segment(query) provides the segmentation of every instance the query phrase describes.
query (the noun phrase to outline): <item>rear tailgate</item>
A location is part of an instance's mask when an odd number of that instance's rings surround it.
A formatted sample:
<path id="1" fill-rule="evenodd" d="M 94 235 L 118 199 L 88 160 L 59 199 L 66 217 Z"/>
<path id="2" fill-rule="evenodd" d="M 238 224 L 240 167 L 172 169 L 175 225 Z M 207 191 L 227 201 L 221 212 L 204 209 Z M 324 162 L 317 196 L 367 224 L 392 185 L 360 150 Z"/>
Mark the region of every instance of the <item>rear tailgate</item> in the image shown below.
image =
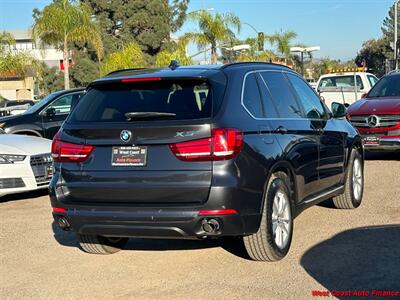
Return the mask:
<path id="1" fill-rule="evenodd" d="M 212 178 L 212 161 L 180 161 L 170 149 L 170 144 L 210 137 L 211 128 L 211 109 L 212 91 L 205 82 L 167 80 L 169 81 L 116 84 L 94 87 L 83 97 L 70 118 L 63 127 L 62 140 L 77 144 L 84 144 L 94 146 L 93 151 L 88 159 L 81 163 L 60 163 L 62 177 L 67 202 L 82 203 L 127 204 L 137 205 L 158 204 L 175 205 L 203 203 L 207 200 Z M 127 119 L 126 112 L 161 112 L 176 113 L 175 117 L 140 119 Z"/>

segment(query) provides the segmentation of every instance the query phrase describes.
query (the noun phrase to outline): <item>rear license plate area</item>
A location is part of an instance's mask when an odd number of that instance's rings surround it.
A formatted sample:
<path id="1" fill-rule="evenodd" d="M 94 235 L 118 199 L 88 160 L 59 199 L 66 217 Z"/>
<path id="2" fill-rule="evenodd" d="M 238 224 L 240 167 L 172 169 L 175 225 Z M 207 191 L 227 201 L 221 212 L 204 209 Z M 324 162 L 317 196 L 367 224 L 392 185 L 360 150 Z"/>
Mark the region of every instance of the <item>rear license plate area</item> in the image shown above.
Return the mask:
<path id="1" fill-rule="evenodd" d="M 112 166 L 145 166 L 147 159 L 147 146 L 121 146 L 117 147 L 112 147 L 112 158 L 111 162 Z"/>

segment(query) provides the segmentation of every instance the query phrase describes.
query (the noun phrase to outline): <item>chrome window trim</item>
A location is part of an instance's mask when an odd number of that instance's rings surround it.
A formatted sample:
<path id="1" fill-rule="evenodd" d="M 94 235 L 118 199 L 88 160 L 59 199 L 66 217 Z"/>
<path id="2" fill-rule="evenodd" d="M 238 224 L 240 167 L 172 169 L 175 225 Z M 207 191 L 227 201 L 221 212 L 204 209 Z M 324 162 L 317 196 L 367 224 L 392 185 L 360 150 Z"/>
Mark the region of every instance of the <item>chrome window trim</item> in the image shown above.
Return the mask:
<path id="1" fill-rule="evenodd" d="M 299 118 L 276 118 L 262 117 L 264 118 L 256 117 L 254 116 L 245 105 L 243 99 L 244 101 L 244 92 L 245 84 L 247 77 L 249 74 L 266 72 L 275 72 L 285 74 L 292 74 L 300 78 L 300 79 L 304 80 L 303 78 L 294 72 L 292 72 L 284 70 L 251 70 L 253 71 L 248 71 L 244 76 L 242 84 L 241 97 L 241 104 L 242 106 L 245 110 L 253 119 L 258 120 L 298 120 L 296 121 L 303 120 L 326 120 L 324 119 L 310 119 L 304 116 Z M 264 79 L 260 73 L 260 76 L 264 84 L 269 92 L 269 88 Z M 329 112 L 326 109 L 324 105 L 322 105 L 322 106 L 328 116 Z M 301 105 L 300 110 L 301 108 L 302 113 L 304 113 L 302 105 L 300 104 Z M 313 89 L 314 94 L 318 97 L 319 97 L 314 90 Z M 294 95 L 295 99 L 298 95 Z"/>

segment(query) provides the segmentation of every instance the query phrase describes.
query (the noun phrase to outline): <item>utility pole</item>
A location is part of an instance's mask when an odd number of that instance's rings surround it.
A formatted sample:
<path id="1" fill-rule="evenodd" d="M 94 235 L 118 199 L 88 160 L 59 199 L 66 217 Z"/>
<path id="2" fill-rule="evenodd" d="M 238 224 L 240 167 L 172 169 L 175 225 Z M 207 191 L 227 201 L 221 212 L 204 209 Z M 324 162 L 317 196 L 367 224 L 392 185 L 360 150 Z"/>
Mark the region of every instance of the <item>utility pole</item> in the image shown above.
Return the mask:
<path id="1" fill-rule="evenodd" d="M 398 32 L 397 27 L 398 29 L 398 10 L 399 0 L 397 0 L 395 1 L 394 12 L 394 52 L 395 68 L 397 71 L 398 67 L 398 59 L 399 61 L 398 54 L 399 50 L 397 46 Z"/>

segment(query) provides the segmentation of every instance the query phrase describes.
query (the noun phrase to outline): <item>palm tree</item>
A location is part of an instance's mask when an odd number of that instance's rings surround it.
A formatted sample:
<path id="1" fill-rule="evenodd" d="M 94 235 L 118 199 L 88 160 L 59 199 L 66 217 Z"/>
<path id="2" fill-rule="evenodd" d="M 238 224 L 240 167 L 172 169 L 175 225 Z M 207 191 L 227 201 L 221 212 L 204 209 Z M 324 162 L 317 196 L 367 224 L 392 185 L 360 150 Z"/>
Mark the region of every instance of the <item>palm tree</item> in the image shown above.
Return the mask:
<path id="1" fill-rule="evenodd" d="M 167 66 L 172 62 L 170 61 L 174 60 L 178 61 L 180 65 L 188 65 L 192 64 L 192 58 L 187 56 L 187 47 L 189 42 L 189 38 L 186 36 L 182 36 L 184 37 L 179 38 L 179 40 L 175 45 L 175 49 L 174 51 L 170 51 L 166 50 L 160 52 L 156 55 L 155 62 L 155 66 L 159 67 L 163 67 Z"/>
<path id="2" fill-rule="evenodd" d="M 282 58 L 284 58 L 285 63 L 286 63 L 288 58 L 290 58 L 290 53 L 291 41 L 297 37 L 297 33 L 293 31 L 282 31 L 281 29 L 281 31 L 269 36 L 266 36 L 266 38 L 271 44 L 276 46 L 276 49 L 279 54 Z"/>
<path id="3" fill-rule="evenodd" d="M 120 51 L 114 52 L 107 55 L 101 63 L 100 68 L 102 76 L 108 73 L 119 69 L 136 68 L 141 68 L 146 66 L 145 58 L 143 53 L 139 45 L 135 42 L 130 42 L 132 43 L 127 44 L 125 48 Z"/>
<path id="4" fill-rule="evenodd" d="M 241 27 L 241 23 L 239 18 L 233 14 L 229 13 L 223 14 L 217 13 L 213 15 L 205 10 L 200 10 L 188 14 L 188 17 L 193 20 L 198 22 L 200 32 L 187 33 L 186 35 L 189 39 L 193 41 L 198 45 L 199 49 L 206 49 L 206 47 L 210 46 L 211 54 L 211 63 L 216 65 L 217 61 L 217 51 L 218 43 L 224 42 L 234 35 L 234 34 L 230 27 L 234 27 L 234 28 L 238 33 Z"/>
<path id="5" fill-rule="evenodd" d="M 34 40 L 45 45 L 50 45 L 55 46 L 63 51 L 64 73 L 64 81 L 65 89 L 69 89 L 69 64 L 70 44 L 74 42 L 91 43 L 97 53 L 98 58 L 101 59 L 103 52 L 103 46 L 101 38 L 101 34 L 96 22 L 92 19 L 89 7 L 82 3 L 79 4 L 74 1 L 66 0 L 55 0 L 53 3 L 45 7 L 42 11 L 38 12 L 35 18 L 35 23 L 32 29 L 32 36 Z"/>

